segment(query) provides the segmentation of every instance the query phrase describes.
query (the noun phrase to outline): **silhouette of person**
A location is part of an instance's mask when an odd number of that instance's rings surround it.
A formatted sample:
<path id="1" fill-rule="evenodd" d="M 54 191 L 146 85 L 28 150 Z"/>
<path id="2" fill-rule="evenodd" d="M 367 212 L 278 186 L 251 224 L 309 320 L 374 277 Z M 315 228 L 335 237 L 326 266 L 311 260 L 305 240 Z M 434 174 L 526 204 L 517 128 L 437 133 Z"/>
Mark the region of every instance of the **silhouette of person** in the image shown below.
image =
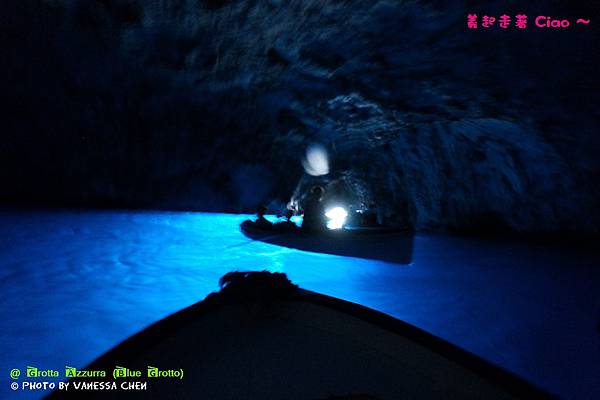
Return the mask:
<path id="1" fill-rule="evenodd" d="M 254 222 L 256 226 L 260 228 L 271 229 L 273 226 L 273 224 L 265 218 L 265 214 L 267 210 L 265 206 L 262 205 L 257 208 L 257 218 L 255 222 Z"/>
<path id="2" fill-rule="evenodd" d="M 379 225 L 378 210 L 375 204 L 376 203 L 370 203 L 367 209 L 367 210 L 364 211 L 363 216 L 363 224 L 368 227 L 374 227 Z"/>
<path id="3" fill-rule="evenodd" d="M 304 215 L 302 225 L 302 229 L 312 231 L 321 231 L 326 229 L 325 211 L 322 202 L 322 195 L 324 191 L 322 187 L 318 186 L 314 186 L 311 190 L 309 196 L 304 205 Z"/>

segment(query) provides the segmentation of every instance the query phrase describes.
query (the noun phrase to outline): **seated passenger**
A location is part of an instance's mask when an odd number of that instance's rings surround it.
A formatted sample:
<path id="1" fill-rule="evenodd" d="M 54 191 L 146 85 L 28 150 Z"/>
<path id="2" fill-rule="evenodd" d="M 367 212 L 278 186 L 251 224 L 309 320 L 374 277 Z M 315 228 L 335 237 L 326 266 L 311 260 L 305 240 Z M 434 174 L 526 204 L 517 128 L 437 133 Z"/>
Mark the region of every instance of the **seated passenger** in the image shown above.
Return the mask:
<path id="1" fill-rule="evenodd" d="M 273 228 L 273 224 L 265 218 L 265 214 L 267 210 L 266 207 L 261 205 L 257 209 L 257 217 L 256 221 L 254 221 L 255 226 L 256 226 L 263 229 L 271 229 Z"/>
<path id="2" fill-rule="evenodd" d="M 311 189 L 311 192 L 308 198 L 304 204 L 304 214 L 301 229 L 311 231 L 321 231 L 326 230 L 326 220 L 324 207 L 321 201 L 322 200 L 323 188 L 319 186 L 316 186 Z"/>
<path id="3" fill-rule="evenodd" d="M 368 208 L 363 213 L 363 225 L 367 227 L 375 227 L 380 225 L 379 220 L 378 210 L 375 204 L 376 203 L 370 203 Z"/>

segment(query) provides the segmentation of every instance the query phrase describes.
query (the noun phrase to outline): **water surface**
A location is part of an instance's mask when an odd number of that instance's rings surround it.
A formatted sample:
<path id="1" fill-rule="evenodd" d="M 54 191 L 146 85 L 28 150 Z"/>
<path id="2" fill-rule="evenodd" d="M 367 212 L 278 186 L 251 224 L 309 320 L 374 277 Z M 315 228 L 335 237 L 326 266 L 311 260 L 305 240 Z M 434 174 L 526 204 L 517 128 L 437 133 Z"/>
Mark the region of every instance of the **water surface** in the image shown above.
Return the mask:
<path id="1" fill-rule="evenodd" d="M 13 368 L 24 368 L 28 365 L 63 370 L 65 365 L 82 367 L 124 339 L 163 317 L 202 299 L 217 288 L 218 279 L 230 270 L 264 270 L 284 272 L 301 287 L 365 305 L 409 322 L 508 369 L 548 390 L 568 398 L 600 398 L 600 337 L 597 327 L 600 316 L 600 257 L 596 254 L 509 242 L 498 242 L 431 235 L 416 236 L 412 265 L 405 265 L 305 252 L 247 240 L 237 227 L 248 216 L 181 212 L 41 211 L 31 212 L 1 211 L 0 216 L 0 379 L 2 398 L 40 398 L 45 392 L 10 393 L 8 372 Z"/>

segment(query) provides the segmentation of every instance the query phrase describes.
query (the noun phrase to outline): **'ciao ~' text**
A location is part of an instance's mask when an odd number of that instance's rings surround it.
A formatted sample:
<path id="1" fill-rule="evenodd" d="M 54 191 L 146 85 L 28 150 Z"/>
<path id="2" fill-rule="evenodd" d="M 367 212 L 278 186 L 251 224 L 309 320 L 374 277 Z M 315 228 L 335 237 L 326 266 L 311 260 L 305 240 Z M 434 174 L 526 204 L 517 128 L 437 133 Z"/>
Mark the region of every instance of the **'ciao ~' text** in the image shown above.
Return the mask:
<path id="1" fill-rule="evenodd" d="M 479 15 L 476 13 L 469 13 L 467 16 L 466 25 L 468 29 L 509 29 L 511 28 L 524 30 L 533 27 L 537 29 L 567 29 L 574 26 L 586 26 L 592 23 L 590 19 L 581 18 L 571 19 L 559 18 L 543 15 L 538 15 L 534 17 L 530 17 L 526 14 L 522 13 L 514 15 L 503 14 L 501 15 Z"/>

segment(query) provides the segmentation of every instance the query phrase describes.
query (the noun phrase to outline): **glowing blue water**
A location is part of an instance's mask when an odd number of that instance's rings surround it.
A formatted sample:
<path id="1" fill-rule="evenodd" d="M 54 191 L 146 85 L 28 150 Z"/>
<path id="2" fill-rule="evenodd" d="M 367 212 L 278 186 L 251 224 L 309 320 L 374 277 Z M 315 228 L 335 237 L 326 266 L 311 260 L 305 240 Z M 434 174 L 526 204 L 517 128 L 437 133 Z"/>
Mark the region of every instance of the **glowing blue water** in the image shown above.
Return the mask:
<path id="1" fill-rule="evenodd" d="M 405 320 L 488 359 L 564 397 L 600 397 L 600 339 L 596 326 L 600 317 L 600 261 L 599 256 L 509 243 L 498 243 L 438 236 L 420 236 L 416 238 L 413 265 L 403 266 L 376 261 L 310 253 L 249 241 L 238 231 L 238 224 L 248 216 L 193 213 L 152 212 L 91 212 L 53 211 L 24 213 L 0 212 L 0 382 L 3 398 L 40 398 L 45 392 L 10 393 L 8 371 L 29 365 L 64 370 L 65 365 L 82 367 L 119 342 L 153 322 L 202 299 L 217 288 L 218 279 L 229 270 L 267 270 L 284 272 L 302 287 L 366 305 Z"/>

